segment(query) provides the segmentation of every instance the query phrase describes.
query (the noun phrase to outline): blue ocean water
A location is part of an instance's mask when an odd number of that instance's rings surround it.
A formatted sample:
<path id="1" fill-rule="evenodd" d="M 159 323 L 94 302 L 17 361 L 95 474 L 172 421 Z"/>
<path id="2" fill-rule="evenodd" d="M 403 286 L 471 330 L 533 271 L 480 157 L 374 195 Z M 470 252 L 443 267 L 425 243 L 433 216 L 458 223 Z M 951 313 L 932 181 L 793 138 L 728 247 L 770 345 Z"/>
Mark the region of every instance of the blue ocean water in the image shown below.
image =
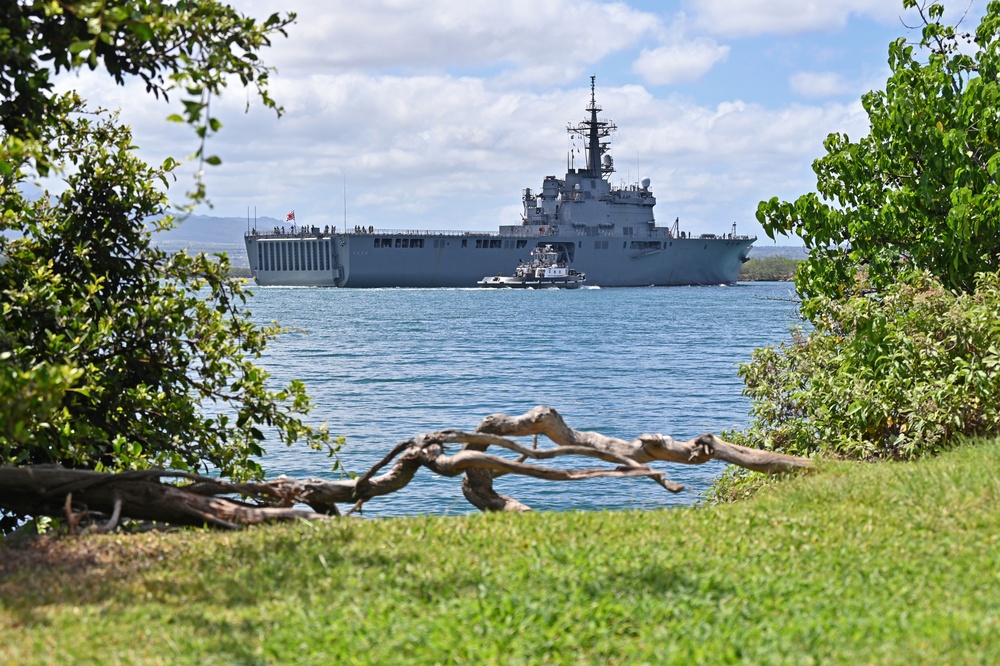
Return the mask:
<path id="1" fill-rule="evenodd" d="M 781 343 L 798 320 L 791 286 L 783 283 L 745 283 L 736 286 L 559 290 L 254 288 L 249 304 L 256 320 L 298 328 L 275 341 L 261 362 L 277 383 L 303 379 L 316 405 L 309 421 L 327 422 L 333 434 L 347 437 L 339 458 L 347 470 L 361 474 L 399 442 L 418 434 L 445 429 L 473 430 L 483 417 L 493 413 L 520 414 L 540 404 L 556 408 L 571 427 L 630 440 L 644 432 L 667 434 L 682 439 L 747 424 L 749 403 L 742 395 L 736 365 L 749 359 L 752 348 Z M 651 508 L 692 504 L 724 468 L 719 463 L 698 466 L 662 464 L 669 477 L 688 488 L 674 495 L 647 479 L 622 479 L 551 482 L 509 476 L 496 480 L 495 488 L 539 510 Z M 461 478 L 443 478 L 423 469 L 406 489 L 365 505 L 365 516 L 466 513 L 474 510 L 461 493 Z M 270 475 L 336 478 L 327 454 L 271 442 L 263 462 Z M 561 458 L 560 465 L 586 469 L 604 464 L 590 459 Z"/>

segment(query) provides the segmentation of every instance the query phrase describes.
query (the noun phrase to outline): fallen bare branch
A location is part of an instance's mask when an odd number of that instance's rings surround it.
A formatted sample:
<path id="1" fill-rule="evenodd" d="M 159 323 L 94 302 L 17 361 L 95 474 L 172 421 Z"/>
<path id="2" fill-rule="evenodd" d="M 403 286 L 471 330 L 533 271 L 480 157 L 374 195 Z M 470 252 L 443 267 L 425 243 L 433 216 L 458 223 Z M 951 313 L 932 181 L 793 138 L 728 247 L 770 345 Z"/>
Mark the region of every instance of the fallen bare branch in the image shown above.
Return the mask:
<path id="1" fill-rule="evenodd" d="M 238 483 L 183 472 L 148 470 L 110 474 L 45 465 L 19 468 L 0 467 L 0 510 L 26 516 L 65 516 L 72 531 L 87 513 L 111 515 L 106 524 L 93 529 L 114 530 L 122 517 L 183 525 L 209 525 L 230 529 L 276 520 L 321 519 L 340 514 L 336 504 L 350 502 L 356 512 L 368 501 L 404 489 L 422 466 L 445 477 L 463 475 L 462 492 L 473 505 L 484 511 L 527 511 L 529 507 L 492 489 L 494 478 L 512 473 L 548 481 L 569 481 L 597 478 L 649 478 L 673 493 L 684 487 L 667 479 L 663 471 L 651 468 L 648 464 L 662 461 L 689 464 L 718 460 L 758 471 L 772 473 L 800 469 L 811 464 L 807 459 L 734 445 L 709 433 L 683 442 L 664 435 L 645 434 L 627 441 L 570 428 L 555 409 L 541 405 L 520 416 L 497 414 L 486 417 L 472 434 L 454 429 L 430 433 L 401 442 L 359 478 L 334 480 L 277 478 L 266 482 Z M 527 460 L 552 460 L 566 456 L 580 456 L 611 463 L 616 466 L 569 469 L 531 464 Z M 518 454 L 515 460 L 486 452 L 491 446 Z M 544 435 L 556 445 L 545 449 L 538 446 L 538 435 Z M 530 448 L 510 438 L 532 436 Z M 449 445 L 460 445 L 461 449 L 449 454 Z M 295 508 L 306 504 L 310 509 Z"/>

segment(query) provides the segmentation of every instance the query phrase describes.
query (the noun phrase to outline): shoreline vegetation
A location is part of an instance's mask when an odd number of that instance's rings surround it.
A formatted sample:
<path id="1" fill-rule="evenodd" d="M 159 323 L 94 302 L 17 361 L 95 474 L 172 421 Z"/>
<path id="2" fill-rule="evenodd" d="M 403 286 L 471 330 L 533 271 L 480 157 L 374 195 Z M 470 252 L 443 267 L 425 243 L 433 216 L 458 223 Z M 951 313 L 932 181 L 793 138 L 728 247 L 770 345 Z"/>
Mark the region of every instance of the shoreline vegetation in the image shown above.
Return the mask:
<path id="1" fill-rule="evenodd" d="M 788 282 L 793 281 L 796 269 L 802 260 L 779 256 L 771 256 L 762 258 L 750 258 L 742 267 L 739 278 L 740 282 L 765 281 L 772 282 L 777 281 Z"/>
<path id="2" fill-rule="evenodd" d="M 736 503 L 654 511 L 479 514 L 273 525 L 232 533 L 192 530 L 168 533 L 114 534 L 0 545 L 0 663 L 34 664 L 100 660 L 112 663 L 315 663 L 318 658 L 340 657 L 350 663 L 779 663 L 994 663 L 1000 658 L 1000 581 L 995 572 L 999 543 L 1000 441 L 971 442 L 937 457 L 906 463 L 823 462 L 816 471 L 770 486 L 750 499 Z"/>

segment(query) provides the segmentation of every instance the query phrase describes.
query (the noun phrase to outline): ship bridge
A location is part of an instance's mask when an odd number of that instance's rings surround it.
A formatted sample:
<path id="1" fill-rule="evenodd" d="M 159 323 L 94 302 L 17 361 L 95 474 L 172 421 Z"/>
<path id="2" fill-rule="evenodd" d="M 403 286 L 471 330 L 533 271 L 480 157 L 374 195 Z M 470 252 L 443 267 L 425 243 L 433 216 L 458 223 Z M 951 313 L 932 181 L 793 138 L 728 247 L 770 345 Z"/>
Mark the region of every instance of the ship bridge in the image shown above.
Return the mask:
<path id="1" fill-rule="evenodd" d="M 600 118 L 601 107 L 596 103 L 595 79 L 591 76 L 591 98 L 587 107 L 588 117 L 576 125 L 566 127 L 570 135 L 584 139 L 586 155 L 586 167 L 574 169 L 572 155 L 568 158 L 568 168 L 564 178 L 549 175 L 545 178 L 540 193 L 527 188 L 523 192 L 523 224 L 530 226 L 570 225 L 577 228 L 588 227 L 611 229 L 627 223 L 632 232 L 642 234 L 641 228 L 646 227 L 651 231 L 655 225 L 652 209 L 655 204 L 655 198 L 649 188 L 649 180 L 645 179 L 640 183 L 616 188 L 611 186 L 609 178 L 614 171 L 614 162 L 610 153 L 610 135 L 618 128 L 612 121 Z"/>

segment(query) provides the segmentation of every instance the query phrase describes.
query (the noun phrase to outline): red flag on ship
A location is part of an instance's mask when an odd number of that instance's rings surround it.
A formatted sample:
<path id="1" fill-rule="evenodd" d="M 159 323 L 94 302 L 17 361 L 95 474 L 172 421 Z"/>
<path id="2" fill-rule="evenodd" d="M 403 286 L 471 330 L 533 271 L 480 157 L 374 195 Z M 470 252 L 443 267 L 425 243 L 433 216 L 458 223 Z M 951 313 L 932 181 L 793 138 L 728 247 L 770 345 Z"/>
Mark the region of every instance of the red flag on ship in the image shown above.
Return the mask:
<path id="1" fill-rule="evenodd" d="M 295 219 L 295 213 L 293 209 L 292 211 L 287 214 L 285 219 L 286 223 L 288 221 L 294 221 Z"/>

